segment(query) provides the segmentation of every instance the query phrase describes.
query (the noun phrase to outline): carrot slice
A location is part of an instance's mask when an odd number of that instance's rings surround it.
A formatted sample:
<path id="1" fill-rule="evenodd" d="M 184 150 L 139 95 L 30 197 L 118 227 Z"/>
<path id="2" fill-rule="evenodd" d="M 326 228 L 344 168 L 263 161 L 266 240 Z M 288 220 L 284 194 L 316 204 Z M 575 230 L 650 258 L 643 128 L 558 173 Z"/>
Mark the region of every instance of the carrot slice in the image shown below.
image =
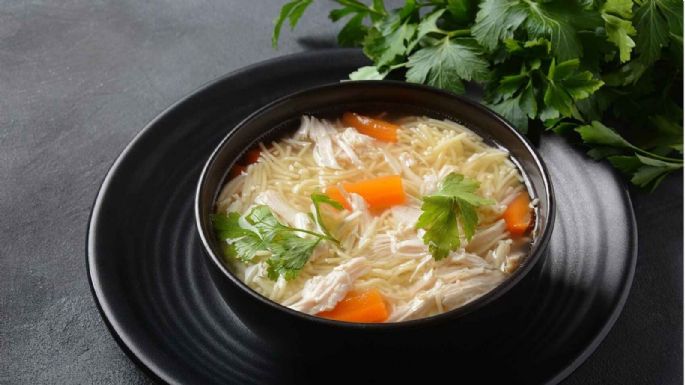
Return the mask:
<path id="1" fill-rule="evenodd" d="M 233 166 L 230 171 L 229 176 L 231 179 L 236 177 L 240 175 L 246 170 L 246 166 L 239 164 L 237 164 Z"/>
<path id="2" fill-rule="evenodd" d="M 399 175 L 392 175 L 351 183 L 343 183 L 342 186 L 347 193 L 356 193 L 363 197 L 368 205 L 370 210 L 377 212 L 394 205 L 403 204 L 406 200 L 406 196 L 403 189 L 402 180 Z M 332 186 L 326 190 L 326 194 L 331 198 L 343 204 L 347 209 L 351 209 L 350 203 L 346 201 L 338 187 Z"/>
<path id="3" fill-rule="evenodd" d="M 391 142 L 397 142 L 397 132 L 399 126 L 386 121 L 365 116 L 351 112 L 347 112 L 343 114 L 342 120 L 345 125 L 353 127 L 362 134 L 367 135 L 382 141 Z"/>
<path id="4" fill-rule="evenodd" d="M 248 165 L 251 164 L 255 163 L 258 161 L 261 154 L 261 150 L 259 148 L 255 148 L 248 151 L 245 156 L 245 160 Z"/>
<path id="5" fill-rule="evenodd" d="M 334 186 L 329 186 L 326 190 L 326 195 L 330 198 L 334 200 L 343 205 L 346 209 L 351 211 L 353 209 L 352 208 L 343 195 L 339 188 Z"/>
<path id="6" fill-rule="evenodd" d="M 334 309 L 322 312 L 316 315 L 324 318 L 342 321 L 365 323 L 373 323 L 384 322 L 388 317 L 388 311 L 384 300 L 378 289 L 372 289 L 367 291 L 359 292 L 350 291 L 344 299 L 338 303 Z"/>
<path id="7" fill-rule="evenodd" d="M 405 203 L 406 197 L 403 187 L 400 175 L 392 175 L 351 183 L 343 183 L 343 188 L 350 193 L 357 193 L 363 197 L 371 209 L 381 209 Z"/>
<path id="8" fill-rule="evenodd" d="M 506 223 L 508 231 L 515 236 L 522 236 L 529 228 L 532 221 L 532 217 L 530 207 L 530 198 L 526 192 L 522 192 L 509 204 L 503 215 L 503 217 Z"/>

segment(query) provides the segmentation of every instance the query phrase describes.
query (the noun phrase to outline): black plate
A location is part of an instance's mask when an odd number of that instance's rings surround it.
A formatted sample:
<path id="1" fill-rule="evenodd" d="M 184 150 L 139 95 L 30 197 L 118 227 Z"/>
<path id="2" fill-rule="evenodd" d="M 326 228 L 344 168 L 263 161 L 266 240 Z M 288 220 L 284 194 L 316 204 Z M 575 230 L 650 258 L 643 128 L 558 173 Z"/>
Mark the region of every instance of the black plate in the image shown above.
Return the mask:
<path id="1" fill-rule="evenodd" d="M 93 208 L 88 234 L 87 259 L 89 278 L 96 301 L 111 332 L 130 357 L 152 375 L 170 383 L 266 383 L 301 382 L 307 363 L 293 361 L 268 349 L 270 344 L 248 330 L 219 296 L 205 269 L 200 241 L 194 227 L 193 208 L 194 191 L 201 168 L 210 153 L 230 127 L 267 102 L 297 90 L 345 78 L 350 71 L 368 62 L 356 49 L 312 52 L 279 58 L 238 71 L 208 85 L 168 109 L 146 127 L 123 152 L 106 176 Z M 520 334 L 497 347 L 498 353 L 516 373 L 503 371 L 502 377 L 510 383 L 557 383 L 580 365 L 604 338 L 620 313 L 631 285 L 636 259 L 636 226 L 630 200 L 621 180 L 608 166 L 593 161 L 555 136 L 546 136 L 539 149 L 550 171 L 557 200 L 557 215 L 549 250 L 536 281 L 538 285 L 526 308 L 505 321 L 518 326 Z M 493 361 L 494 372 L 503 365 Z M 441 370 L 434 368 L 416 368 L 416 370 Z"/>

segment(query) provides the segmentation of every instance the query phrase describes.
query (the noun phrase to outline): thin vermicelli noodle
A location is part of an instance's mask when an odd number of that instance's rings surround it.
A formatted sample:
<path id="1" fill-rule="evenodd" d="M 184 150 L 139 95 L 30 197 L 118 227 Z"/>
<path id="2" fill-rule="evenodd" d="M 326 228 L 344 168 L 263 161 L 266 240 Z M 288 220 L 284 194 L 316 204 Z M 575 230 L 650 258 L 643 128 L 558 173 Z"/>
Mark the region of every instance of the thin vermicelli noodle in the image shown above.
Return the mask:
<path id="1" fill-rule="evenodd" d="M 395 121 L 399 128 L 396 142 L 390 143 L 373 139 L 338 121 L 327 121 L 305 115 L 297 132 L 272 143 L 260 143 L 260 160 L 248 166 L 244 172 L 228 182 L 217 199 L 217 212 L 246 214 L 257 205 L 265 205 L 286 225 L 316 232 L 322 231 L 314 218 L 315 213 L 310 194 L 324 192 L 328 186 L 399 174 L 406 197 L 405 203 L 378 212 L 370 209 L 360 195 L 343 192 L 352 210 L 324 210 L 331 230 L 340 243 L 320 242 L 296 278 L 287 281 L 282 275 L 275 280 L 268 278 L 265 257 L 249 264 L 227 257 L 227 261 L 237 276 L 253 289 L 276 302 L 310 314 L 331 310 L 347 292 L 377 289 L 388 305 L 388 322 L 408 320 L 430 316 L 464 305 L 493 289 L 517 268 L 527 253 L 530 241 L 527 236 L 514 237 L 508 232 L 503 216 L 508 204 L 518 195 L 526 191 L 521 174 L 507 152 L 486 144 L 481 137 L 457 123 L 423 117 L 408 117 Z M 461 247 L 437 262 L 422 239 L 424 231 L 415 227 L 421 213 L 422 197 L 437 192 L 442 180 L 451 173 L 457 173 L 480 183 L 476 194 L 497 203 L 476 207 L 479 221 L 475 234 L 470 240 L 461 239 Z"/>

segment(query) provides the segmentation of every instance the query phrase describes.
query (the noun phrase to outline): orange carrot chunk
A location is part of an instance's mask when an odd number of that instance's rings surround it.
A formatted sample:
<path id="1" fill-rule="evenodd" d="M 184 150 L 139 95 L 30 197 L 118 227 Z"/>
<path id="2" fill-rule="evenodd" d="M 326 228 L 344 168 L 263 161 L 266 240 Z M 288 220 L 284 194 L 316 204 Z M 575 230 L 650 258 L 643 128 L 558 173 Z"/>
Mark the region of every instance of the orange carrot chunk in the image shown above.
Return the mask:
<path id="1" fill-rule="evenodd" d="M 399 126 L 386 121 L 365 116 L 350 112 L 343 113 L 342 121 L 346 125 L 354 128 L 362 134 L 370 136 L 379 140 L 389 142 L 397 142 L 397 132 Z"/>
<path id="2" fill-rule="evenodd" d="M 350 291 L 344 299 L 338 303 L 334 309 L 316 314 L 320 317 L 329 319 L 349 322 L 370 323 L 375 323 L 384 322 L 388 317 L 388 311 L 384 300 L 378 289 L 372 289 L 367 291 L 359 292 Z"/>
<path id="3" fill-rule="evenodd" d="M 252 164 L 257 162 L 261 154 L 261 150 L 259 148 L 255 148 L 248 151 L 245 156 L 245 160 L 248 165 Z"/>
<path id="4" fill-rule="evenodd" d="M 231 179 L 236 177 L 240 175 L 246 170 L 246 166 L 240 164 L 236 164 L 231 168 L 229 176 Z"/>
<path id="5" fill-rule="evenodd" d="M 363 197 L 368 205 L 370 210 L 377 212 L 389 207 L 405 203 L 406 197 L 403 187 L 400 175 L 392 175 L 351 183 L 346 182 L 342 184 L 343 189 L 349 193 L 356 193 Z M 326 194 L 331 198 L 341 203 L 349 210 L 351 207 L 344 197 L 338 187 L 331 186 L 326 190 Z"/>
<path id="6" fill-rule="evenodd" d="M 330 198 L 334 200 L 343 205 L 346 209 L 351 211 L 353 209 L 352 208 L 343 195 L 339 188 L 335 186 L 329 186 L 326 190 L 326 195 Z"/>
<path id="7" fill-rule="evenodd" d="M 400 175 L 392 175 L 351 183 L 343 183 L 343 188 L 349 193 L 356 193 L 363 197 L 372 210 L 382 209 L 396 205 L 405 203 L 406 197 L 403 187 Z"/>
<path id="8" fill-rule="evenodd" d="M 510 203 L 503 215 L 503 217 L 506 223 L 508 231 L 514 236 L 520 236 L 526 233 L 530 226 L 532 221 L 531 209 L 530 208 L 530 198 L 526 192 L 522 192 Z"/>

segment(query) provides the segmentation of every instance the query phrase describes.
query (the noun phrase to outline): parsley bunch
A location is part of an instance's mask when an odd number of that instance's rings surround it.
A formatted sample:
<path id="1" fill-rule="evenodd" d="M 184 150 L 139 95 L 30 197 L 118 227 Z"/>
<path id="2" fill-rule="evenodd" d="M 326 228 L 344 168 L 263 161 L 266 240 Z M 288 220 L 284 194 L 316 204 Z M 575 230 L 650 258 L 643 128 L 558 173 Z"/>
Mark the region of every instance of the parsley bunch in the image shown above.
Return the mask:
<path id="1" fill-rule="evenodd" d="M 369 5 L 357 0 L 333 0 L 339 7 L 328 14 L 332 21 L 346 20 L 337 38 L 340 46 L 360 46 L 374 64 L 357 70 L 349 75 L 352 80 L 382 79 L 388 76 L 403 76 L 409 82 L 423 83 L 460 93 L 464 92 L 466 82 L 476 82 L 485 89 L 484 102 L 515 125 L 523 133 L 536 134 L 548 130 L 580 139 L 591 148 L 589 155 L 597 159 L 607 158 L 611 164 L 631 177 L 633 184 L 653 190 L 668 173 L 682 169 L 683 2 L 679 0 L 405 0 L 403 6 L 389 11 L 382 0 L 371 0 Z M 273 37 L 274 46 L 286 21 L 293 29 L 313 0 L 293 0 L 284 4 L 276 21 Z M 621 135 L 609 126 L 622 128 Z"/>

